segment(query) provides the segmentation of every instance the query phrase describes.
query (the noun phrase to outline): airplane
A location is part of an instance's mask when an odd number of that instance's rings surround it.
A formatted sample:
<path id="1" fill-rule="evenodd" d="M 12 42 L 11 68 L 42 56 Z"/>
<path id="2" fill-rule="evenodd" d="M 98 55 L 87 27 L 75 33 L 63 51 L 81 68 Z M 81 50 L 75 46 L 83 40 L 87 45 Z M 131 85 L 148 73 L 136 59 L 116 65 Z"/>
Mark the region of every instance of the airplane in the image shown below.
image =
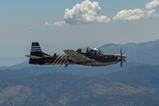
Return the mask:
<path id="1" fill-rule="evenodd" d="M 65 67 L 66 67 L 71 64 L 72 65 L 77 65 L 92 66 L 97 67 L 101 66 L 105 66 L 120 63 L 121 68 L 123 66 L 123 62 L 126 62 L 126 57 L 123 53 L 121 49 L 120 50 L 120 54 L 108 54 L 103 52 L 99 49 L 95 48 L 88 48 L 90 47 L 84 48 L 80 48 L 76 50 L 69 50 L 71 49 L 64 50 L 64 54 L 60 55 L 60 54 L 55 53 L 52 55 L 50 55 L 42 51 L 40 47 L 39 42 L 32 42 L 30 55 L 26 55 L 29 59 L 29 64 L 38 65 L 65 65 Z"/>

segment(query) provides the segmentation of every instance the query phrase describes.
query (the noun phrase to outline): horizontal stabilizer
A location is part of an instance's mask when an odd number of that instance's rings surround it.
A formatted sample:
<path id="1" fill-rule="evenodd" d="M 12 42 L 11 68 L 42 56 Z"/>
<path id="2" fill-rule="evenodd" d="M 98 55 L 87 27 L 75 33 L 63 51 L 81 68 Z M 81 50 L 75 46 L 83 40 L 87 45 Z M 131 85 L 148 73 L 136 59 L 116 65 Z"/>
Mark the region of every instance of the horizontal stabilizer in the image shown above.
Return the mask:
<path id="1" fill-rule="evenodd" d="M 31 59 L 42 59 L 43 57 L 36 56 L 32 55 L 27 55 L 25 56 Z"/>

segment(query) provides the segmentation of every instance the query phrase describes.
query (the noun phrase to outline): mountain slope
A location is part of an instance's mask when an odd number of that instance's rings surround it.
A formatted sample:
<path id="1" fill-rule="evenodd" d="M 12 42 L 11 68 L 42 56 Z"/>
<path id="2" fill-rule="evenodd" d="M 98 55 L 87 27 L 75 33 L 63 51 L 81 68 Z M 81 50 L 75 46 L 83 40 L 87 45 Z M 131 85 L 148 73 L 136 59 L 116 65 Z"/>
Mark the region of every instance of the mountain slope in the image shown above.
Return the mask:
<path id="1" fill-rule="evenodd" d="M 121 106 L 125 105 L 127 106 L 134 105 L 142 106 L 159 105 L 158 99 L 159 93 L 159 66 L 150 66 L 144 65 L 146 66 L 135 67 L 118 72 L 115 72 L 107 74 L 92 76 L 75 75 L 70 73 L 56 72 L 47 72 L 40 75 L 34 75 L 30 76 L 22 75 L 21 78 L 17 77 L 13 77 L 10 79 L 0 80 L 0 105 L 6 106 L 10 106 L 14 105 L 19 106 L 23 105 L 24 106 L 36 106 L 34 105 L 43 106 L 87 106 L 91 105 L 96 106 L 106 106 L 104 105 L 111 106 Z"/>
<path id="2" fill-rule="evenodd" d="M 115 52 L 119 52 L 119 49 L 122 48 L 127 57 L 127 61 L 130 62 L 135 63 L 148 64 L 155 65 L 159 65 L 159 40 L 155 40 L 157 41 L 153 41 L 142 43 L 135 43 L 119 44 L 107 44 L 100 47 L 102 50 Z"/>

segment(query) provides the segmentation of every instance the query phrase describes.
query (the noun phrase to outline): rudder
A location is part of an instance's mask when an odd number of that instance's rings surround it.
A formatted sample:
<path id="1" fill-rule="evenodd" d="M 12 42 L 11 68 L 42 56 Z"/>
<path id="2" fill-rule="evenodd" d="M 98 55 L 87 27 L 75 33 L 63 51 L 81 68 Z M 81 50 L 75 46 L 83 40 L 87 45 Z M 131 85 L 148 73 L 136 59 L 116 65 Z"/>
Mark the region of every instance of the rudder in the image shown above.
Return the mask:
<path id="1" fill-rule="evenodd" d="M 39 42 L 32 42 L 31 48 L 31 52 L 30 55 L 42 57 L 40 56 L 43 56 L 43 53 L 40 47 L 40 46 Z"/>
<path id="2" fill-rule="evenodd" d="M 31 47 L 30 57 L 29 62 L 31 64 L 44 64 L 44 60 L 42 59 L 43 57 L 43 53 L 40 47 L 40 46 L 39 42 L 32 42 Z"/>

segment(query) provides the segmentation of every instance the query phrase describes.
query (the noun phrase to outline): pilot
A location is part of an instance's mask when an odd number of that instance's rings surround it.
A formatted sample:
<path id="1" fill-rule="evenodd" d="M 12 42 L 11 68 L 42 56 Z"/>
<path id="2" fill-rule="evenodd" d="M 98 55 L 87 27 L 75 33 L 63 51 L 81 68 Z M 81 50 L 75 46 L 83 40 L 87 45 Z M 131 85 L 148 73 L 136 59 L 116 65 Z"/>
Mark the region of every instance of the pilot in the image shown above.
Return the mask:
<path id="1" fill-rule="evenodd" d="M 86 53 L 90 53 L 91 52 L 89 48 L 87 48 L 86 51 Z"/>
<path id="2" fill-rule="evenodd" d="M 102 51 L 100 50 L 98 50 L 98 54 L 101 55 L 102 55 Z"/>
<path id="3" fill-rule="evenodd" d="M 83 51 L 80 49 L 78 49 L 77 52 L 80 53 Z"/>

